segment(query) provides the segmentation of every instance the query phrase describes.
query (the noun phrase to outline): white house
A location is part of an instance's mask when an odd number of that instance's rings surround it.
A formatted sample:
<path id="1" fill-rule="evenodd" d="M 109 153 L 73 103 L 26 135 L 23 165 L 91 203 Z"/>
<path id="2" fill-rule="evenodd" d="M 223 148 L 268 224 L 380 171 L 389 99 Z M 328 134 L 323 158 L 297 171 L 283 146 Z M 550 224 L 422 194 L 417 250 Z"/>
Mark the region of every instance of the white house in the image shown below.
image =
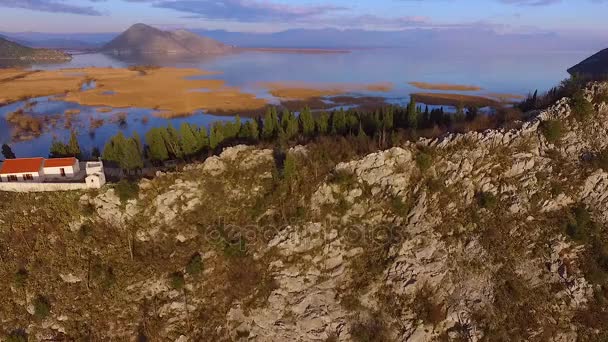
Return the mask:
<path id="1" fill-rule="evenodd" d="M 41 182 L 44 178 L 44 158 L 23 158 L 19 159 L 9 159 L 5 160 L 0 169 L 0 182 Z"/>
<path id="2" fill-rule="evenodd" d="M 43 169 L 44 176 L 46 180 L 55 179 L 60 180 L 65 179 L 69 179 L 74 178 L 78 176 L 80 172 L 80 164 L 77 158 L 59 158 L 45 159 Z"/>

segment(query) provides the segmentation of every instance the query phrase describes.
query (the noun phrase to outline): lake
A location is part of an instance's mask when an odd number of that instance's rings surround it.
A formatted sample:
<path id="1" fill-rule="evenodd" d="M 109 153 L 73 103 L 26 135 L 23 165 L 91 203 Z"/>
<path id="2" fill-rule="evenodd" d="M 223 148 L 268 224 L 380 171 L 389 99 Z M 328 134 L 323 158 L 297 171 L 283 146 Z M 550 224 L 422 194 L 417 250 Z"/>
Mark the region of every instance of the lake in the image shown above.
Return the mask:
<path id="1" fill-rule="evenodd" d="M 484 89 L 470 94 L 506 93 L 524 95 L 531 91 L 548 89 L 567 77 L 566 69 L 590 55 L 591 51 L 562 52 L 558 51 L 544 52 L 475 53 L 466 51 L 421 51 L 413 49 L 371 49 L 340 53 L 306 54 L 251 51 L 219 57 L 211 57 L 195 60 L 120 60 L 101 54 L 76 54 L 71 62 L 49 65 L 37 64 L 29 67 L 36 69 L 56 69 L 80 67 L 125 67 L 136 64 L 152 64 L 164 66 L 193 67 L 221 73 L 208 78 L 222 79 L 230 86 L 236 86 L 259 97 L 271 99 L 268 92 L 256 85 L 263 82 L 357 83 L 361 84 L 390 82 L 395 85 L 393 89 L 382 94 L 390 103 L 403 104 L 409 102 L 409 94 L 420 90 L 407 83 L 412 81 L 474 85 Z M 12 138 L 13 125 L 5 119 L 9 114 L 22 107 L 26 103 L 15 103 L 0 107 L 0 143 L 9 143 L 18 157 L 46 156 L 54 136 L 66 140 L 72 128 L 78 132 L 82 148 L 89 151 L 94 147 L 102 148 L 108 138 L 120 131 L 128 135 L 135 130 L 142 136 L 152 127 L 162 126 L 171 123 L 177 127 L 183 122 L 207 126 L 217 120 L 232 120 L 231 116 L 218 116 L 208 113 L 198 112 L 187 118 L 166 119 L 154 116 L 154 110 L 143 108 L 115 109 L 105 113 L 98 111 L 99 107 L 90 107 L 62 101 L 52 96 L 29 100 L 37 102 L 28 107 L 27 114 L 34 116 L 56 116 L 41 135 L 26 141 L 18 141 Z M 67 110 L 80 110 L 79 114 L 68 117 L 59 116 Z M 94 121 L 101 126 L 93 130 L 89 127 Z M 126 113 L 126 122 L 117 119 L 122 113 Z M 363 91 L 352 95 L 370 95 Z"/>

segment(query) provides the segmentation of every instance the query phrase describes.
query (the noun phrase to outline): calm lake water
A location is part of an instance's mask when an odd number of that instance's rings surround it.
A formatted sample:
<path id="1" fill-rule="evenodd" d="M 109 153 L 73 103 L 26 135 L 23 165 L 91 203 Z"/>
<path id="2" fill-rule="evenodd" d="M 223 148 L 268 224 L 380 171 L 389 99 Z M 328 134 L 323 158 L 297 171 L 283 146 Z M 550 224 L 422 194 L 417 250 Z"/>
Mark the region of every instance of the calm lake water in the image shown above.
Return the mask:
<path id="1" fill-rule="evenodd" d="M 536 89 L 546 90 L 568 76 L 565 70 L 590 55 L 592 51 L 527 53 L 485 53 L 434 51 L 427 52 L 405 49 L 371 49 L 342 54 L 311 54 L 248 52 L 199 60 L 118 60 L 102 54 L 75 55 L 71 62 L 49 65 L 31 65 L 36 69 L 53 69 L 96 66 L 101 67 L 124 67 L 135 64 L 153 64 L 165 66 L 193 67 L 222 73 L 208 77 L 224 79 L 229 86 L 237 86 L 260 97 L 270 98 L 266 91 L 255 85 L 260 82 L 279 81 L 367 83 L 391 82 L 396 86 L 392 91 L 382 94 L 392 103 L 406 103 L 409 99 L 408 95 L 418 90 L 407 83 L 413 81 L 464 84 L 480 86 L 485 90 L 473 94 L 506 93 L 523 95 Z M 187 118 L 179 118 L 168 120 L 156 117 L 152 109 L 115 109 L 107 113 L 97 112 L 98 107 L 88 107 L 66 102 L 49 97 L 31 100 L 38 102 L 26 111 L 30 115 L 42 117 L 56 115 L 52 123 L 47 123 L 43 135 L 27 141 L 15 141 L 12 137 L 13 126 L 6 121 L 6 116 L 26 104 L 15 103 L 0 108 L 0 143 L 9 143 L 18 157 L 47 156 L 53 135 L 66 140 L 72 128 L 78 132 L 82 148 L 90 151 L 94 147 L 102 148 L 106 140 L 120 130 L 128 135 L 135 130 L 143 136 L 148 129 L 170 123 L 177 127 L 183 122 L 207 126 L 218 120 L 231 120 L 233 117 L 217 116 L 201 112 Z M 66 125 L 67 118 L 57 116 L 70 109 L 79 109 L 81 114 L 71 116 L 71 125 Z M 92 120 L 103 120 L 103 125 L 92 132 L 90 128 Z M 117 118 L 121 112 L 127 113 L 126 124 L 119 124 Z M 355 95 L 371 95 L 371 93 L 360 93 Z"/>

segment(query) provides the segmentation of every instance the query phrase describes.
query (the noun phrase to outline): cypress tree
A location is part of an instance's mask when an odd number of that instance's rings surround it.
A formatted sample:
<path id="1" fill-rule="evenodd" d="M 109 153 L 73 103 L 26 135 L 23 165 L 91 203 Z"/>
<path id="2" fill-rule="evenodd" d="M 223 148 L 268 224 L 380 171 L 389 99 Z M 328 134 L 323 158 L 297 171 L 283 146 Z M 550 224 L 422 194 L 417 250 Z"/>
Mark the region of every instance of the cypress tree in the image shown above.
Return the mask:
<path id="1" fill-rule="evenodd" d="M 190 125 L 190 124 L 183 122 L 180 127 L 180 136 L 181 150 L 185 156 L 191 156 L 195 154 L 195 153 L 199 151 L 199 143 Z"/>
<path id="2" fill-rule="evenodd" d="M 281 118 L 281 123 L 282 131 L 286 140 L 289 140 L 295 137 L 298 133 L 299 127 L 298 122 L 295 116 L 291 111 L 285 110 Z"/>
<path id="3" fill-rule="evenodd" d="M 143 166 L 143 160 L 141 154 L 139 150 L 138 143 L 135 138 L 131 138 L 126 141 L 123 150 L 122 157 L 119 163 L 122 169 L 128 170 L 132 170 L 141 169 Z"/>
<path id="4" fill-rule="evenodd" d="M 315 129 L 315 124 L 314 119 L 309 108 L 307 106 L 301 113 L 299 119 L 300 119 L 301 129 L 302 134 L 307 137 L 311 137 L 314 135 Z"/>
<path id="5" fill-rule="evenodd" d="M 279 125 L 278 116 L 276 112 L 276 108 L 272 107 L 273 108 L 268 109 L 264 118 L 263 122 L 262 139 L 269 140 L 276 137 L 279 130 Z"/>
<path id="6" fill-rule="evenodd" d="M 3 144 L 2 147 L 2 153 L 5 159 L 15 159 L 16 157 L 10 146 L 7 144 Z"/>
<path id="7" fill-rule="evenodd" d="M 408 105 L 407 112 L 407 124 L 409 128 L 416 129 L 418 126 L 418 111 L 417 107 L 416 102 L 412 99 Z"/>
<path id="8" fill-rule="evenodd" d="M 288 153 L 284 162 L 283 167 L 282 174 L 284 182 L 285 180 L 290 186 L 290 188 L 297 175 L 297 166 L 295 157 L 290 153 Z"/>
<path id="9" fill-rule="evenodd" d="M 317 118 L 316 123 L 316 125 L 317 131 L 319 135 L 327 135 L 328 131 L 329 123 L 329 115 L 325 112 L 324 112 Z"/>
<path id="10" fill-rule="evenodd" d="M 54 137 L 50 148 L 50 156 L 51 158 L 55 158 L 64 157 L 68 155 L 68 149 L 67 145 L 55 138 Z"/>
<path id="11" fill-rule="evenodd" d="M 220 122 L 216 122 L 212 127 L 211 129 L 209 141 L 210 141 L 210 145 L 211 149 L 215 149 L 216 148 L 222 143 L 224 139 L 223 128 L 222 124 Z"/>
<path id="12" fill-rule="evenodd" d="M 146 141 L 148 145 L 149 149 L 149 157 L 154 161 L 166 161 L 169 157 L 169 153 L 166 146 L 163 136 L 162 132 L 164 129 L 157 128 L 153 128 L 146 133 Z"/>
<path id="13" fill-rule="evenodd" d="M 167 144 L 167 149 L 173 157 L 178 158 L 183 158 L 183 152 L 181 149 L 179 135 L 177 131 L 171 123 L 165 130 L 166 134 L 164 134 L 165 143 Z"/>
<path id="14" fill-rule="evenodd" d="M 75 157 L 79 157 L 81 153 L 81 151 L 78 140 L 77 139 L 76 132 L 72 129 L 70 136 L 69 142 L 67 148 L 67 155 Z"/>
<path id="15" fill-rule="evenodd" d="M 200 127 L 196 135 L 197 139 L 197 143 L 198 149 L 199 151 L 209 147 L 209 139 L 207 129 L 207 128 L 203 126 L 201 127 Z"/>
<path id="16" fill-rule="evenodd" d="M 139 152 L 140 150 L 140 155 L 143 151 L 143 146 L 140 135 L 136 132 L 138 131 L 133 131 L 132 137 L 136 143 L 138 150 Z"/>

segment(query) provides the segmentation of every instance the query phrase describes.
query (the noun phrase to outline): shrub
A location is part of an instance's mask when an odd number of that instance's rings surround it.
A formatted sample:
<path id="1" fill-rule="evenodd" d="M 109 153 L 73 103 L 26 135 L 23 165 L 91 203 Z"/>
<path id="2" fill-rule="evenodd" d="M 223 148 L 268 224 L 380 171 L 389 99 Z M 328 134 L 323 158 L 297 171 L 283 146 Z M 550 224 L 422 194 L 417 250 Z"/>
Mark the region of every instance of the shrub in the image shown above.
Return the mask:
<path id="1" fill-rule="evenodd" d="M 50 313 L 51 307 L 49 302 L 48 299 L 43 296 L 39 295 L 33 302 L 34 308 L 34 315 L 40 319 L 43 319 L 47 317 Z"/>
<path id="2" fill-rule="evenodd" d="M 598 153 L 596 157 L 596 162 L 597 166 L 607 172 L 608 172 L 608 148 L 607 148 Z"/>
<path id="3" fill-rule="evenodd" d="M 584 242 L 589 241 L 592 236 L 595 235 L 597 226 L 595 224 L 592 220 L 590 215 L 586 208 L 582 205 L 578 205 L 572 209 L 567 222 L 566 227 L 566 232 L 573 240 Z"/>
<path id="4" fill-rule="evenodd" d="M 579 90 L 572 96 L 571 103 L 571 108 L 575 118 L 579 120 L 579 121 L 583 121 L 589 118 L 593 114 L 594 108 L 592 104 L 584 97 L 584 90 Z"/>
<path id="5" fill-rule="evenodd" d="M 384 324 L 380 318 L 378 314 L 372 314 L 370 318 L 365 320 L 361 320 L 355 323 L 352 327 L 350 332 L 353 340 L 360 342 L 388 341 L 387 333 Z"/>
<path id="6" fill-rule="evenodd" d="M 201 253 L 195 253 L 190 259 L 187 265 L 186 266 L 186 272 L 191 275 L 193 275 L 197 274 L 201 272 L 203 267 L 202 262 L 202 258 L 200 254 Z"/>
<path id="7" fill-rule="evenodd" d="M 328 182 L 331 183 L 336 184 L 344 188 L 348 187 L 350 185 L 354 184 L 356 181 L 356 176 L 351 172 L 347 170 L 341 169 L 337 170 L 336 170 L 330 174 Z"/>
<path id="8" fill-rule="evenodd" d="M 175 272 L 170 275 L 170 277 L 171 285 L 174 289 L 179 290 L 183 289 L 185 285 L 185 281 L 184 276 L 182 272 Z"/>
<path id="9" fill-rule="evenodd" d="M 15 274 L 15 283 L 18 287 L 22 287 L 25 286 L 26 283 L 29 275 L 28 271 L 24 268 L 20 268 Z"/>
<path id="10" fill-rule="evenodd" d="M 425 152 L 421 152 L 417 154 L 416 159 L 416 163 L 419 168 L 421 171 L 425 171 L 429 169 L 431 167 L 432 163 L 432 156 L 429 154 Z"/>
<path id="11" fill-rule="evenodd" d="M 476 196 L 478 205 L 482 208 L 490 209 L 493 208 L 497 205 L 498 201 L 495 195 L 491 193 L 487 192 L 479 192 Z"/>
<path id="12" fill-rule="evenodd" d="M 431 324 L 435 326 L 446 318 L 446 312 L 443 305 L 436 303 L 433 298 L 433 293 L 427 286 L 423 286 L 417 293 L 414 299 L 413 304 L 413 309 L 415 313 L 417 318 L 422 321 L 426 324 Z"/>
<path id="13" fill-rule="evenodd" d="M 116 184 L 114 188 L 116 192 L 120 199 L 123 203 L 129 200 L 137 197 L 139 193 L 139 187 L 137 183 L 131 182 L 124 179 Z"/>
<path id="14" fill-rule="evenodd" d="M 28 341 L 28 337 L 26 332 L 22 329 L 16 329 L 9 333 L 5 339 L 6 342 L 26 342 Z"/>
<path id="15" fill-rule="evenodd" d="M 544 121 L 541 126 L 541 131 L 545 138 L 549 143 L 555 143 L 560 141 L 562 137 L 563 133 L 563 129 L 562 124 L 559 120 L 550 120 L 548 121 Z"/>

